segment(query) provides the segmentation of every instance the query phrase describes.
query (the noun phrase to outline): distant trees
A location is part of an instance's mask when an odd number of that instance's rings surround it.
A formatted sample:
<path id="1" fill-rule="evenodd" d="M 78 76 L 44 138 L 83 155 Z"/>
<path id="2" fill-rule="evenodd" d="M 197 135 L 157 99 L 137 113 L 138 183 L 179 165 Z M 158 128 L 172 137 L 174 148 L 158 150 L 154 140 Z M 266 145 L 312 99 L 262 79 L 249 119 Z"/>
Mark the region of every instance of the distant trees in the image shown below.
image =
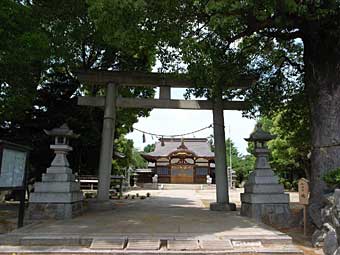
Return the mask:
<path id="1" fill-rule="evenodd" d="M 308 121 L 308 115 L 301 111 L 301 107 L 296 107 L 293 109 L 286 107 L 286 108 L 273 114 L 269 117 L 264 117 L 260 119 L 264 129 L 272 134 L 276 135 L 276 138 L 267 143 L 270 150 L 270 162 L 275 171 L 282 179 L 282 183 L 288 188 L 294 186 L 296 189 L 297 179 L 304 177 L 310 180 L 311 176 L 311 169 L 310 154 L 312 149 Z"/>
<path id="2" fill-rule="evenodd" d="M 123 154 L 123 158 L 114 158 L 113 163 L 113 172 L 116 174 L 124 174 L 124 170 L 129 167 L 134 168 L 132 169 L 141 168 L 146 168 L 147 166 L 147 162 L 141 157 L 140 152 L 136 150 L 133 146 L 133 141 L 124 137 L 124 134 L 119 137 L 120 138 L 115 140 L 115 150 Z"/>
<path id="3" fill-rule="evenodd" d="M 155 144 L 149 144 L 145 146 L 143 150 L 143 151 L 147 153 L 152 152 L 155 150 Z"/>
<path id="4" fill-rule="evenodd" d="M 226 141 L 226 162 L 228 167 L 230 167 L 230 147 L 231 149 L 231 159 L 232 169 L 235 171 L 237 183 L 237 186 L 246 181 L 250 172 L 254 169 L 255 158 L 252 154 L 244 155 L 240 154 L 238 150 L 235 146 L 233 142 L 232 142 L 229 137 Z"/>
<path id="5" fill-rule="evenodd" d="M 259 121 L 264 129 L 277 137 L 267 143 L 270 151 L 269 160 L 271 166 L 280 179 L 280 182 L 288 189 L 297 188 L 297 180 L 302 177 L 310 179 L 310 160 L 309 155 L 311 150 L 309 126 L 308 125 L 308 116 L 303 110 L 303 103 L 294 107 L 287 107 L 279 111 L 274 112 L 266 117 L 261 117 Z M 253 155 L 240 155 L 232 142 L 231 141 L 232 153 L 232 160 L 233 170 L 235 170 L 238 182 L 241 182 L 247 178 L 250 171 L 254 170 L 255 159 Z M 230 158 L 229 154 L 230 142 L 229 138 L 226 142 L 227 160 L 227 165 L 230 165 Z M 249 143 L 248 148 L 248 152 L 251 153 L 253 149 L 253 145 Z"/>

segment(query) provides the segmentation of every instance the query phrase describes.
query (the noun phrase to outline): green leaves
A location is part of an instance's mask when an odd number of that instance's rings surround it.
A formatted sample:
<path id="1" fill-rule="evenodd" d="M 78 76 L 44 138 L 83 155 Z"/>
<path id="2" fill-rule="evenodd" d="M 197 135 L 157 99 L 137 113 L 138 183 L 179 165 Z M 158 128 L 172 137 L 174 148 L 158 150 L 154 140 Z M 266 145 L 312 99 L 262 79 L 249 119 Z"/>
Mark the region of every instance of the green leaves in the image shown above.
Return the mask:
<path id="1" fill-rule="evenodd" d="M 340 168 L 330 171 L 323 176 L 323 179 L 329 186 L 338 187 L 340 186 Z"/>
<path id="2" fill-rule="evenodd" d="M 226 157 L 227 155 L 226 162 L 229 167 L 230 165 L 230 160 L 232 165 L 232 169 L 235 171 L 236 177 L 236 178 L 239 184 L 242 182 L 247 180 L 249 174 L 253 169 L 254 171 L 255 161 L 255 157 L 252 155 L 241 155 L 238 151 L 233 142 L 229 139 L 227 139 L 226 144 Z M 231 160 L 230 159 L 230 148 L 231 150 Z"/>
<path id="3" fill-rule="evenodd" d="M 291 181 L 299 177 L 305 177 L 310 178 L 310 161 L 307 156 L 311 149 L 310 130 L 310 124 L 309 116 L 306 111 L 307 104 L 301 104 L 301 97 L 298 104 L 289 104 L 284 108 L 269 117 L 262 117 L 261 122 L 265 130 L 270 132 L 277 137 L 268 143 L 271 154 L 271 165 L 281 177 L 287 178 Z"/>
<path id="4" fill-rule="evenodd" d="M 126 156 L 125 157 L 121 159 L 114 159 L 113 170 L 114 174 L 124 174 L 124 169 L 131 167 L 134 169 L 139 168 L 145 168 L 147 167 L 147 163 L 142 157 L 138 151 L 133 147 L 133 141 L 125 138 L 122 134 L 118 139 L 115 140 L 115 151 L 122 153 Z"/>
<path id="5" fill-rule="evenodd" d="M 2 104 L 0 111 L 0 122 L 9 121 L 15 118 L 20 120 L 24 119 L 28 109 L 32 108 L 32 98 L 35 94 L 35 91 L 39 81 L 41 72 L 45 66 L 49 51 L 48 45 L 49 41 L 47 36 L 41 29 L 37 20 L 32 14 L 32 10 L 28 7 L 9 0 L 5 0 L 1 2 L 0 11 L 0 86 L 0 100 Z"/>
<path id="6" fill-rule="evenodd" d="M 96 27 L 103 32 L 103 36 L 104 40 L 114 47 L 123 50 L 127 50 L 127 51 L 149 46 L 147 43 L 147 39 L 143 33 L 143 28 L 142 24 L 145 18 L 144 11 L 146 5 L 144 1 L 140 0 L 135 1 L 129 0 L 124 1 L 120 0 L 105 0 L 93 1 L 89 1 L 90 8 L 89 9 L 90 16 L 95 20 Z"/>
<path id="7" fill-rule="evenodd" d="M 35 149 L 32 153 L 32 160 L 36 175 L 38 179 L 50 162 L 50 155 L 48 150 L 49 142 L 42 132 L 43 128 L 50 129 L 67 122 L 77 133 L 81 134 L 80 138 L 73 143 L 74 150 L 69 159 L 73 169 L 84 174 L 95 174 L 98 166 L 102 119 L 103 114 L 102 109 L 82 107 L 77 106 L 77 96 L 80 92 L 93 96 L 103 93 L 100 88 L 79 83 L 72 74 L 73 69 L 85 69 L 143 70 L 148 71 L 156 59 L 154 48 L 138 47 L 135 40 L 126 40 L 122 37 L 119 42 L 122 50 L 109 41 L 104 41 L 104 36 L 110 28 L 109 23 L 100 30 L 89 16 L 89 6 L 86 0 L 36 0 L 30 5 L 24 5 L 17 1 L 5 0 L 0 7 L 0 123 L 2 137 L 15 141 L 31 145 Z M 118 167 L 122 169 L 122 164 L 130 164 L 134 160 L 139 162 L 137 152 L 132 151 L 133 146 L 132 141 L 126 142 L 118 139 L 132 129 L 132 125 L 137 121 L 138 116 L 145 116 L 149 115 L 149 109 L 127 109 L 118 111 L 117 118 L 116 137 L 120 142 L 123 151 L 129 155 L 129 161 L 118 162 Z M 124 32 L 127 26 L 133 27 L 123 22 L 136 22 L 131 17 L 124 15 L 130 12 L 143 13 L 142 1 L 116 1 L 115 4 L 121 6 L 120 13 L 116 18 L 121 22 L 120 32 Z M 153 89 L 135 88 L 120 88 L 121 95 L 128 97 L 152 97 L 155 93 Z M 130 31 L 129 38 L 135 38 L 135 34 Z M 93 4 L 100 4 L 99 0 Z M 106 1 L 109 6 L 111 1 Z"/>

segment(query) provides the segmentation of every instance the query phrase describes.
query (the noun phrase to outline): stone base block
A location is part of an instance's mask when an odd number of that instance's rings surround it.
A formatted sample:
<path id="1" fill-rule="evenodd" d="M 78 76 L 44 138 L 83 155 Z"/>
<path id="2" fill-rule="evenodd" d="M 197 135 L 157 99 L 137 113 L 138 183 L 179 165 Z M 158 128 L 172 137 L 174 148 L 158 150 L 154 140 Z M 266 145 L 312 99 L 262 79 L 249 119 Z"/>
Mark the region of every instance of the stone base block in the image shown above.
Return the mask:
<path id="1" fill-rule="evenodd" d="M 54 174 L 72 174 L 72 169 L 68 167 L 65 166 L 53 167 L 52 166 L 48 168 L 47 169 L 46 173 L 49 174 L 49 173 Z"/>
<path id="2" fill-rule="evenodd" d="M 249 176 L 264 177 L 270 177 L 275 176 L 275 175 L 272 169 L 264 168 L 257 168 L 257 169 L 251 172 Z"/>
<path id="3" fill-rule="evenodd" d="M 289 221 L 291 213 L 290 210 L 288 203 L 276 204 L 270 204 L 272 203 L 264 204 L 255 204 L 242 202 L 240 215 L 241 214 L 242 216 L 246 216 L 254 219 L 259 222 L 263 222 L 269 224 L 277 225 L 282 226 L 289 226 Z"/>
<path id="4" fill-rule="evenodd" d="M 283 185 L 279 184 L 246 184 L 244 187 L 245 194 L 246 193 L 267 193 L 271 194 L 280 193 L 284 193 L 284 189 Z"/>
<path id="5" fill-rule="evenodd" d="M 277 176 L 260 176 L 252 175 L 250 176 L 249 177 L 247 183 L 252 184 L 277 184 L 279 179 L 278 178 Z"/>
<path id="6" fill-rule="evenodd" d="M 282 193 L 277 194 L 263 193 L 264 194 L 256 193 L 242 193 L 241 196 L 241 201 L 242 203 L 261 204 L 284 204 L 284 203 L 288 204 L 289 202 L 289 195 L 287 194 Z"/>
<path id="7" fill-rule="evenodd" d="M 80 183 L 74 182 L 38 182 L 34 184 L 34 191 L 37 192 L 79 192 L 80 190 Z"/>
<path id="8" fill-rule="evenodd" d="M 79 202 L 71 203 L 29 203 L 29 206 L 27 212 L 27 216 L 29 220 L 45 220 L 56 219 L 54 220 L 70 219 L 77 216 L 81 215 L 83 211 L 83 201 L 77 201 Z"/>
<path id="9" fill-rule="evenodd" d="M 223 203 L 213 202 L 215 203 L 210 203 L 210 210 L 213 211 L 236 211 L 236 205 L 233 203 Z"/>
<path id="10" fill-rule="evenodd" d="M 65 204 L 74 203 L 83 200 L 83 196 L 82 192 L 78 191 L 79 192 L 35 192 L 31 193 L 30 199 L 30 203 L 45 203 L 50 204 L 48 203 Z"/>
<path id="11" fill-rule="evenodd" d="M 42 182 L 73 182 L 75 180 L 75 176 L 72 174 L 65 174 L 67 173 L 60 174 L 54 173 L 51 173 L 47 174 L 43 174 L 42 177 Z"/>

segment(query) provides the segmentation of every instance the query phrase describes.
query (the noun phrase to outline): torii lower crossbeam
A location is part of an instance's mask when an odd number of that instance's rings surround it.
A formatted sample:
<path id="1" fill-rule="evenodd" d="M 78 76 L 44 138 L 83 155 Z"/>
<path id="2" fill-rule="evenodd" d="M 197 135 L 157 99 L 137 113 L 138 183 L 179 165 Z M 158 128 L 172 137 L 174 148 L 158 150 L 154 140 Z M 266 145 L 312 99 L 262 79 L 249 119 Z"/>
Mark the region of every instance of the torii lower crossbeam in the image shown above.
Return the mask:
<path id="1" fill-rule="evenodd" d="M 205 100 L 183 100 L 161 99 L 154 99 L 132 98 L 122 98 L 118 97 L 116 101 L 116 107 L 121 108 L 134 108 L 173 109 L 180 109 L 203 110 L 213 110 L 215 104 L 211 101 Z M 78 105 L 86 106 L 101 107 L 105 107 L 105 97 L 90 97 L 84 96 L 78 98 Z M 247 107 L 246 103 L 242 101 L 229 101 L 225 100 L 221 102 L 224 110 L 245 110 Z"/>

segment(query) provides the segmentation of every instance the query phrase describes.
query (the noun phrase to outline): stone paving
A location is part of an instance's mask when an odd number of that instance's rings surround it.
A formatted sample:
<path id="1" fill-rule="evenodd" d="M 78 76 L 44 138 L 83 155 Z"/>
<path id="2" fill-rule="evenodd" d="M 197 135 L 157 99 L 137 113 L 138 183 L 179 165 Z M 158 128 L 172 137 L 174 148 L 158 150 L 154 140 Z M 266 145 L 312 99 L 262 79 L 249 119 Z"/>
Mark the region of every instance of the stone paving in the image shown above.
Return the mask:
<path id="1" fill-rule="evenodd" d="M 259 224 L 254 222 L 248 218 L 239 216 L 239 212 L 214 212 L 206 208 L 210 201 L 213 201 L 212 191 L 176 190 L 161 190 L 153 191 L 135 191 L 129 193 L 142 195 L 150 192 L 152 197 L 142 200 L 137 197 L 133 199 L 114 201 L 115 206 L 114 210 L 99 212 L 89 212 L 80 217 L 71 220 L 55 221 L 49 221 L 32 226 L 28 229 L 17 232 L 24 233 L 28 231 L 32 234 L 73 234 L 80 233 L 90 235 L 115 234 L 128 236 L 131 235 L 161 235 L 170 236 L 203 236 L 206 238 L 215 238 L 224 236 L 247 235 L 268 235 L 279 234 L 279 232 L 274 230 L 263 224 Z M 234 201 L 232 195 L 230 200 Z"/>
<path id="2" fill-rule="evenodd" d="M 152 194 L 150 198 L 142 199 L 138 197 L 118 200 L 113 200 L 114 209 L 97 212 L 88 212 L 81 216 L 71 220 L 49 221 L 31 224 L 19 230 L 0 237 L 0 252 L 13 252 L 16 246 L 19 250 L 29 246 L 29 251 L 41 246 L 80 246 L 86 252 L 92 248 L 99 249 L 101 244 L 105 249 L 121 247 L 126 253 L 134 249 L 141 250 L 148 246 L 152 250 L 178 251 L 188 249 L 193 252 L 205 251 L 211 242 L 216 249 L 240 250 L 254 254 L 267 249 L 272 249 L 270 254 L 275 254 L 274 249 L 281 254 L 301 254 L 292 245 L 290 237 L 263 224 L 258 224 L 248 218 L 239 216 L 239 212 L 221 212 L 211 211 L 207 208 L 210 201 L 214 201 L 215 191 L 207 190 L 140 190 L 129 192 L 133 194 L 145 195 L 148 191 Z M 230 195 L 232 202 L 238 203 L 236 193 Z M 268 245 L 278 245 L 278 247 L 268 247 Z"/>

